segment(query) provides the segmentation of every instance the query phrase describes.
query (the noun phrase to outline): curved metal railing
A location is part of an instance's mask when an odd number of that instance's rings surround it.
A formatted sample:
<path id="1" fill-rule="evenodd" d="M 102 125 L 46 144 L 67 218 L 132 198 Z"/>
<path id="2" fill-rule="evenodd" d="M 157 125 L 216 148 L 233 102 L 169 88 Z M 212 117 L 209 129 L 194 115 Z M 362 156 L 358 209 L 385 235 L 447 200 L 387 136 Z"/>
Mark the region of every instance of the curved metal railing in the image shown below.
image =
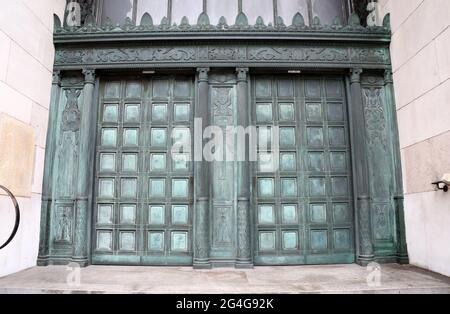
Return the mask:
<path id="1" fill-rule="evenodd" d="M 0 250 L 4 248 L 9 245 L 16 235 L 19 228 L 20 222 L 20 209 L 17 201 L 14 195 L 6 188 L 0 185 L 0 189 L 1 189 L 6 192 L 11 199 L 15 208 L 16 217 L 15 222 L 15 224 L 12 232 L 10 236 L 6 242 L 2 245 L 0 246 Z"/>

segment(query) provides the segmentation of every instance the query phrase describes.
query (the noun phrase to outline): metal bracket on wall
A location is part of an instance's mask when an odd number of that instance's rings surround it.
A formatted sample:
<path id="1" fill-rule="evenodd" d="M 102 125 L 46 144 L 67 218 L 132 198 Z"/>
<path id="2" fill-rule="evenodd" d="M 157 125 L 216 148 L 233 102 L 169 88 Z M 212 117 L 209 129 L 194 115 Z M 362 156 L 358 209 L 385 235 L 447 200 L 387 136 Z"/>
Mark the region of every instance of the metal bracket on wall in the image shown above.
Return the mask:
<path id="1" fill-rule="evenodd" d="M 15 216 L 16 214 L 15 224 L 12 232 L 10 236 L 6 242 L 1 246 L 0 245 L 0 250 L 4 248 L 8 245 L 9 245 L 16 235 L 20 224 L 20 209 L 17 201 L 14 195 L 6 188 L 0 185 L 0 189 L 1 189 L 7 193 L 7 194 L 11 199 L 15 208 Z"/>

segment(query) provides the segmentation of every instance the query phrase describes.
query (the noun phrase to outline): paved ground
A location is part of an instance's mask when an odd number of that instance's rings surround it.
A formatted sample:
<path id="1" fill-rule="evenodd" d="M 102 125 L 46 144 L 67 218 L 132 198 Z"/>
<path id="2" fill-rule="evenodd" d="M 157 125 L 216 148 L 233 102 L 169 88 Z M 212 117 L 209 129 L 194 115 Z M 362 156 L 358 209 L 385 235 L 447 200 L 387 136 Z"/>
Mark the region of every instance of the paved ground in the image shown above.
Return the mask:
<path id="1" fill-rule="evenodd" d="M 450 278 L 442 276 L 410 266 L 390 265 L 382 265 L 381 276 L 381 285 L 377 287 L 372 287 L 367 284 L 367 277 L 370 273 L 367 269 L 356 265 L 334 265 L 332 266 L 260 267 L 250 270 L 218 269 L 210 271 L 197 271 L 190 268 L 119 267 L 93 266 L 81 270 L 81 285 L 75 287 L 67 285 L 67 278 L 71 273 L 66 267 L 58 266 L 40 268 L 36 267 L 4 278 L 0 278 L 0 293 L 110 293 L 165 293 L 209 294 L 214 293 L 244 294 L 253 293 L 259 294 L 266 293 L 393 293 L 443 293 L 450 294 Z"/>

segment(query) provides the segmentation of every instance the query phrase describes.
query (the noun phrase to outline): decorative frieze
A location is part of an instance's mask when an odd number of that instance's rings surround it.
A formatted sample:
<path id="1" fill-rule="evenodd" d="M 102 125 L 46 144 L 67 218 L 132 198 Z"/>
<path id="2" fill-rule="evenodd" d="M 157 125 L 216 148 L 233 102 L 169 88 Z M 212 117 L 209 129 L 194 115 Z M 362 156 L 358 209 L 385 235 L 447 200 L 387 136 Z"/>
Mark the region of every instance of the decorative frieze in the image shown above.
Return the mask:
<path id="1" fill-rule="evenodd" d="M 128 48 L 62 48 L 57 50 L 55 63 L 56 67 L 73 66 L 81 67 L 86 66 L 100 66 L 119 65 L 175 63 L 180 64 L 199 64 L 209 62 L 234 64 L 238 61 L 245 64 L 260 63 L 286 63 L 295 62 L 307 64 L 332 64 L 342 66 L 358 64 L 370 66 L 387 66 L 391 63 L 388 47 L 344 47 L 318 46 L 314 47 L 302 46 L 282 46 L 276 45 L 270 46 L 237 44 L 225 46 L 212 45 L 160 47 L 149 47 L 143 46 Z"/>

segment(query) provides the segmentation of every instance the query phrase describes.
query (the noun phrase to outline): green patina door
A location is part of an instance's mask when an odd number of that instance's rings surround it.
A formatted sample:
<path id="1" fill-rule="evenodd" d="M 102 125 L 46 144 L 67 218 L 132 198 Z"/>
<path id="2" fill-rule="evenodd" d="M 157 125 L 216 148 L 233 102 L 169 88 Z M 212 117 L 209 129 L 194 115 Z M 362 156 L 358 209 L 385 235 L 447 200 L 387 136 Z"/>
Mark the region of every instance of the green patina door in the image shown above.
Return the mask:
<path id="1" fill-rule="evenodd" d="M 288 77 L 256 76 L 253 81 L 252 93 L 253 101 L 253 121 L 258 127 L 259 144 L 268 143 L 269 149 L 271 138 L 275 133 L 272 125 L 279 126 L 279 155 L 275 156 L 271 150 L 259 153 L 259 161 L 255 171 L 254 190 L 256 231 L 255 235 L 255 263 L 262 265 L 344 263 L 351 263 L 355 261 L 353 203 L 351 169 L 351 156 L 345 85 L 342 77 Z M 278 156 L 279 168 L 275 163 Z"/>
<path id="2" fill-rule="evenodd" d="M 93 264 L 169 265 L 191 265 L 192 261 L 193 171 L 190 161 L 191 147 L 187 142 L 185 149 L 174 155 L 169 154 L 174 142 L 189 138 L 189 132 L 192 126 L 194 87 L 193 78 L 187 77 L 166 77 L 131 80 L 109 80 L 102 83 L 100 89 L 100 98 L 96 160 L 95 197 L 93 244 Z"/>
<path id="3" fill-rule="evenodd" d="M 255 224 L 254 241 L 254 260 L 256 265 L 269 265 L 351 263 L 355 261 L 351 157 L 347 106 L 344 79 L 339 77 L 254 76 L 252 80 L 252 123 L 258 127 L 259 154 L 254 170 L 253 213 Z M 193 167 L 191 161 L 193 143 L 186 142 L 184 151 L 171 155 L 172 144 L 188 137 L 193 128 L 194 78 L 165 76 L 148 79 L 106 80 L 101 84 L 96 161 L 94 230 L 93 235 L 93 264 L 172 265 L 191 265 L 193 260 L 193 212 L 194 200 Z M 235 196 L 233 192 L 237 179 L 232 164 L 212 163 L 211 213 L 212 229 L 211 258 L 233 259 L 235 255 L 234 242 L 236 224 L 233 214 Z M 230 120 L 234 115 L 232 107 L 217 107 L 218 100 L 233 98 L 234 84 L 215 86 L 211 82 L 212 123 L 222 127 L 236 124 Z M 274 136 L 279 138 L 279 153 L 276 146 Z M 262 150 L 265 142 L 269 150 Z"/>

